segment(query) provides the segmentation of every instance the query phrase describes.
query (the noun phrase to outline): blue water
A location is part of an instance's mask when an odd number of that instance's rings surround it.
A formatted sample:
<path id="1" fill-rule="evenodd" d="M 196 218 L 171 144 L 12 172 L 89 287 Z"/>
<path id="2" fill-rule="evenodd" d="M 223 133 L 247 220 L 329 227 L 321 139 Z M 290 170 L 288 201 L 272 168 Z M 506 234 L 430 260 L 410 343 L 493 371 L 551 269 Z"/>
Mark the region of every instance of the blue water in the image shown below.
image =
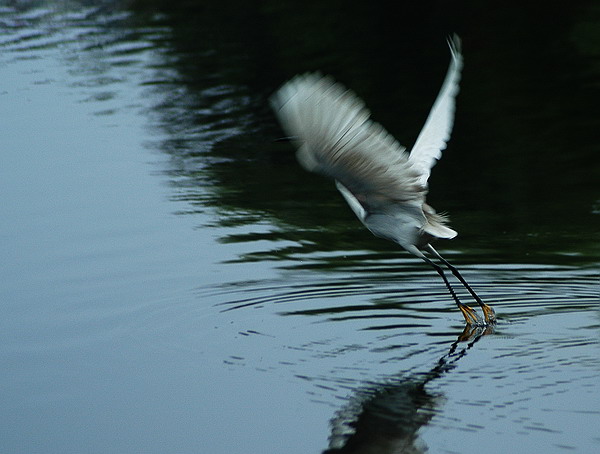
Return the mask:
<path id="1" fill-rule="evenodd" d="M 581 201 L 571 207 L 547 201 L 533 214 L 517 210 L 498 223 L 503 204 L 475 208 L 440 190 L 432 195 L 448 207 L 461 237 L 438 248 L 459 267 L 481 296 L 495 308 L 500 320 L 495 330 L 463 333 L 462 319 L 435 273 L 416 259 L 365 232 L 327 181 L 302 173 L 286 144 L 272 142 L 279 132 L 266 107 L 267 81 L 261 89 L 239 82 L 240 64 L 257 65 L 255 54 L 239 50 L 244 41 L 235 35 L 223 45 L 218 33 L 186 50 L 178 27 L 163 12 L 109 2 L 100 6 L 36 2 L 0 8 L 0 117 L 1 121 L 0 316 L 0 450 L 13 453 L 163 453 L 342 452 L 425 452 L 595 452 L 600 446 L 600 253 L 598 247 L 598 200 L 589 188 L 597 161 L 567 161 L 569 175 L 582 171 L 579 188 L 566 184 Z M 511 175 L 511 199 L 532 207 L 526 175 Z M 439 171 L 439 188 L 452 187 L 450 163 Z M 465 103 L 476 95 L 467 88 L 477 74 L 464 81 Z M 204 20 L 222 20 L 213 10 Z M 489 194 L 465 195 L 475 201 Z M 465 108 L 470 123 L 478 118 Z M 539 214 L 549 206 L 554 216 Z"/>

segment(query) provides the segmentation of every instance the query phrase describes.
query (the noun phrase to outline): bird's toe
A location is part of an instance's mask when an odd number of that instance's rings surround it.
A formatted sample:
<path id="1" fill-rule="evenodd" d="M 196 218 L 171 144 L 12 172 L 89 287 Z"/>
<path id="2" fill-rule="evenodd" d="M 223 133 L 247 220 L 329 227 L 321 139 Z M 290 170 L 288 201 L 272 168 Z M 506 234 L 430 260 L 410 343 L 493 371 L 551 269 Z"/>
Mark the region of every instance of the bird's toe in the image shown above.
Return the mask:
<path id="1" fill-rule="evenodd" d="M 461 304 L 459 307 L 467 324 L 475 326 L 484 326 L 485 324 L 473 309 L 465 304 Z"/>
<path id="2" fill-rule="evenodd" d="M 484 316 L 485 322 L 485 323 L 489 325 L 492 325 L 496 323 L 496 317 L 494 309 L 490 306 L 486 304 L 481 305 Z"/>

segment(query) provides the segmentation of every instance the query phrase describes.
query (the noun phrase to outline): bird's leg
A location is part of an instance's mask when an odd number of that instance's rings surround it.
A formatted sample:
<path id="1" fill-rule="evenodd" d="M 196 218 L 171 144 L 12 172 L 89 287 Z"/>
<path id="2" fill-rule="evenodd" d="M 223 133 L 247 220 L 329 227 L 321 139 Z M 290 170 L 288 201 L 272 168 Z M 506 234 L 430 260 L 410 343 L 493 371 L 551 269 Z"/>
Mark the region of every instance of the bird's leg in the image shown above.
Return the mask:
<path id="1" fill-rule="evenodd" d="M 447 279 L 443 270 L 440 266 L 435 263 L 428 258 L 422 255 L 423 260 L 430 264 L 438 273 L 440 275 L 466 321 L 467 325 L 483 326 L 484 324 L 480 318 L 474 310 L 460 301 L 454 290 Z"/>
<path id="2" fill-rule="evenodd" d="M 495 313 L 492 307 L 484 303 L 481 299 L 470 286 L 462 276 L 458 270 L 445 259 L 429 244 L 426 249 L 433 254 L 447 266 L 455 277 L 460 281 L 473 297 L 477 302 L 483 311 L 484 317 L 486 324 L 493 324 L 496 322 L 496 318 Z"/>

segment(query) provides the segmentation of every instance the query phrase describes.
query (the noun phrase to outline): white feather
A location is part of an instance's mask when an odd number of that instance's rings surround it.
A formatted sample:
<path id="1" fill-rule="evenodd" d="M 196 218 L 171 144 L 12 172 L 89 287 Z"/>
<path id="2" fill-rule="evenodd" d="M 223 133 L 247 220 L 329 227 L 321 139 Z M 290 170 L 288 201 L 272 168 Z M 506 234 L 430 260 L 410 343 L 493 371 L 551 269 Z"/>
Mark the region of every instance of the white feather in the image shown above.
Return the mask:
<path id="1" fill-rule="evenodd" d="M 452 57 L 447 74 L 437 98 L 434 103 L 429 115 L 410 153 L 409 161 L 420 175 L 419 184 L 427 185 L 431 169 L 442 154 L 442 150 L 446 148 L 453 127 L 455 108 L 455 98 L 459 90 L 459 84 L 463 61 L 460 49 L 460 39 L 455 34 L 452 39 L 448 41 Z"/>
<path id="2" fill-rule="evenodd" d="M 375 209 L 386 205 L 393 201 L 410 201 L 423 203 L 425 190 L 417 185 L 418 175 L 409 163 L 409 154 L 381 125 L 370 120 L 370 113 L 355 94 L 330 78 L 314 74 L 306 74 L 295 78 L 282 87 L 272 98 L 271 102 L 284 129 L 294 140 L 298 148 L 297 156 L 304 169 L 331 177 L 343 184 L 361 203 Z"/>

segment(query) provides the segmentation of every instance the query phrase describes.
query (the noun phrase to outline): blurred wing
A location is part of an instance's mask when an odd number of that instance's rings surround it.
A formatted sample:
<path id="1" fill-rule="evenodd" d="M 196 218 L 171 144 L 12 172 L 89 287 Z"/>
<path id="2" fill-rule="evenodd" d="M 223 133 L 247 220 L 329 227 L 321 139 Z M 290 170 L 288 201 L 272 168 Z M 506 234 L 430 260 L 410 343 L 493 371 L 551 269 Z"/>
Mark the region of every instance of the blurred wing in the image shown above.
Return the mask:
<path id="1" fill-rule="evenodd" d="M 419 183 L 426 186 L 432 167 L 441 156 L 442 152 L 445 148 L 450 137 L 454 121 L 455 103 L 455 98 L 459 90 L 459 84 L 463 60 L 460 49 L 460 39 L 455 35 L 448 42 L 452 57 L 446 77 L 423 128 L 416 141 L 409 158 L 411 164 L 420 175 Z"/>
<path id="2" fill-rule="evenodd" d="M 297 157 L 303 167 L 307 170 L 328 176 L 342 183 L 367 210 L 386 208 L 391 201 L 405 201 L 421 200 L 424 196 L 424 188 L 417 186 L 418 175 L 408 162 L 409 157 L 404 148 L 380 125 L 370 120 L 370 112 L 356 95 L 331 79 L 317 74 L 307 74 L 295 77 L 271 97 L 271 103 L 284 129 L 293 139 L 298 148 Z"/>

